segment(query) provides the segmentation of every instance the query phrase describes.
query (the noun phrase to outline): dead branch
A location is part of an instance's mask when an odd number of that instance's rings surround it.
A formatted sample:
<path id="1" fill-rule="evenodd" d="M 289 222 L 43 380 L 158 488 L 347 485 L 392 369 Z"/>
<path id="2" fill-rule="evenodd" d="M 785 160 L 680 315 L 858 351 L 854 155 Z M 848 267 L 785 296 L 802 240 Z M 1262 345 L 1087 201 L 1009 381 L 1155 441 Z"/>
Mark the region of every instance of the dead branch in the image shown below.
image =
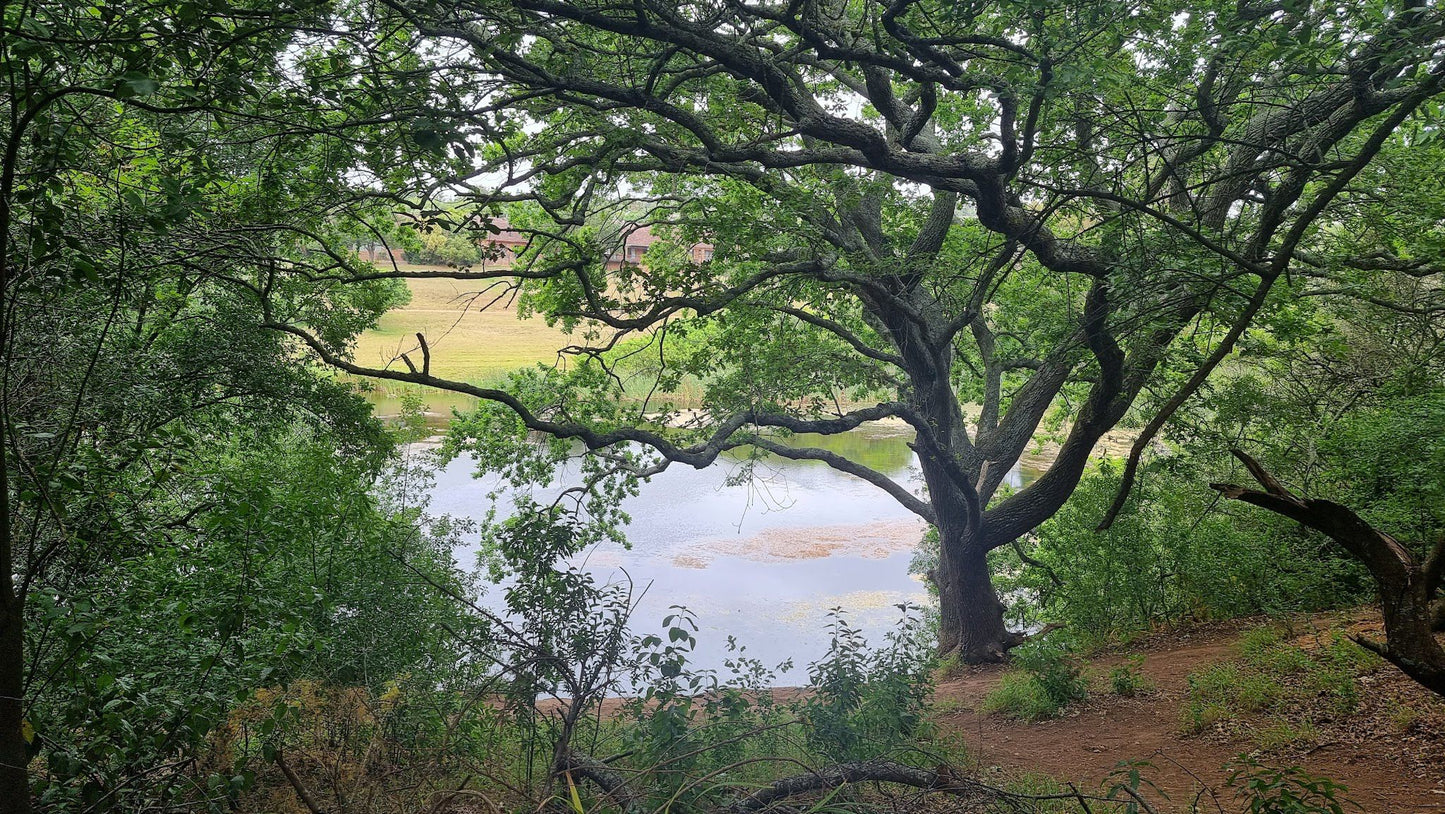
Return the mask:
<path id="1" fill-rule="evenodd" d="M 957 777 L 946 771 L 931 771 L 883 760 L 875 760 L 840 764 L 779 780 L 737 801 L 725 810 L 730 814 L 742 814 L 759 811 L 791 797 L 810 792 L 837 788 L 846 784 L 872 782 L 896 784 L 983 801 L 996 799 L 1001 795 L 997 790 L 973 780 Z"/>
<path id="2" fill-rule="evenodd" d="M 635 791 L 629 787 L 627 779 L 617 770 L 603 762 L 592 757 L 572 750 L 565 751 L 559 761 L 558 770 L 589 781 L 596 785 L 626 812 L 642 811 L 641 801 Z"/>
<path id="3" fill-rule="evenodd" d="M 417 331 L 416 336 L 423 355 L 422 375 L 430 375 L 430 367 L 431 355 L 428 343 L 423 333 Z M 411 371 L 415 372 L 414 366 Z"/>
<path id="4" fill-rule="evenodd" d="M 299 799 L 311 814 L 326 814 L 326 809 L 321 807 L 309 790 L 286 762 L 282 753 L 278 750 L 275 755 L 274 761 L 296 793 Z"/>

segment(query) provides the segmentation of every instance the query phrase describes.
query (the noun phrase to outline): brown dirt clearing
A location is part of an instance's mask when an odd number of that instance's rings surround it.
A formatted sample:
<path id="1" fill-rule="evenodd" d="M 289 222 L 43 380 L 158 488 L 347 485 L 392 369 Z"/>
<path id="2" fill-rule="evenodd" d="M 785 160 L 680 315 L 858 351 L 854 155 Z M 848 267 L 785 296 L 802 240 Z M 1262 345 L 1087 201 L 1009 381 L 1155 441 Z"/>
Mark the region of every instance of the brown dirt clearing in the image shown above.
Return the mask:
<path id="1" fill-rule="evenodd" d="M 1213 788 L 1224 811 L 1237 810 L 1226 783 L 1227 763 L 1243 753 L 1255 753 L 1266 766 L 1297 766 L 1312 775 L 1327 777 L 1350 788 L 1347 795 L 1371 814 L 1445 812 L 1445 736 L 1427 723 L 1413 723 L 1407 728 L 1373 725 L 1382 716 L 1377 712 L 1407 696 L 1428 707 L 1439 702 L 1388 665 L 1364 676 L 1365 697 L 1358 713 L 1320 726 L 1317 743 L 1261 752 L 1254 743 L 1222 730 L 1190 736 L 1182 733 L 1182 709 L 1190 674 L 1238 657 L 1237 639 L 1245 626 L 1237 623 L 1192 631 L 1160 634 L 1117 655 L 1103 655 L 1092 662 L 1092 673 L 1103 676 L 1129 654 L 1146 655 L 1140 671 L 1154 682 L 1153 693 L 1125 699 L 1099 691 L 1059 719 L 1030 723 L 978 712 L 984 697 L 997 685 L 1003 666 L 973 668 L 965 675 L 939 684 L 934 703 L 941 730 L 961 738 L 984 772 L 1002 774 L 1041 773 L 1090 791 L 1110 784 L 1110 775 L 1123 760 L 1149 760 L 1155 767 L 1145 775 L 1181 809 L 1205 786 Z M 1353 628 L 1369 627 L 1368 621 L 1352 623 Z"/>

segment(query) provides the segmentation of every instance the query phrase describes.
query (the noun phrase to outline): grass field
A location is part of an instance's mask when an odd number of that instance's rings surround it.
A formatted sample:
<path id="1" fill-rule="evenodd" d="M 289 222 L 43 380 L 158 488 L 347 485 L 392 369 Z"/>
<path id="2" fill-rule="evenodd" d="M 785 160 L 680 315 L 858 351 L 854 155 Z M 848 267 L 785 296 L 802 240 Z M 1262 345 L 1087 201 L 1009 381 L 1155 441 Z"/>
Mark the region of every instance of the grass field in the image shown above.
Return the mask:
<path id="1" fill-rule="evenodd" d="M 507 302 L 498 302 L 480 311 L 496 294 L 476 295 L 480 286 L 462 281 L 438 279 L 409 280 L 412 297 L 411 304 L 382 316 L 378 328 L 358 338 L 355 361 L 368 366 L 406 369 L 398 354 L 406 351 L 417 365 L 421 364 L 415 333 L 425 333 L 432 353 L 432 372 L 440 377 L 475 383 L 484 382 L 521 367 L 556 361 L 559 349 L 572 343 L 568 336 L 537 319 L 521 320 Z M 372 397 L 380 414 L 395 414 L 404 387 L 379 383 Z M 453 406 L 468 406 L 468 398 L 427 389 L 424 395 L 432 411 L 447 412 Z"/>

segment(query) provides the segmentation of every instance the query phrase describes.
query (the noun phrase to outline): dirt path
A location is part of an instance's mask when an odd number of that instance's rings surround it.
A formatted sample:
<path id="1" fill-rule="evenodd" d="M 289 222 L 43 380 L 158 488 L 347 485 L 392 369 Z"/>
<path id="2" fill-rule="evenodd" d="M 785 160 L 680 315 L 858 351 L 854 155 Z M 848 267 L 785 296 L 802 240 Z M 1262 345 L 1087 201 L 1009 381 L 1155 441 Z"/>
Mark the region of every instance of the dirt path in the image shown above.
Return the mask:
<path id="1" fill-rule="evenodd" d="M 1209 665 L 1236 657 L 1237 628 L 1175 635 L 1131 651 L 1146 655 L 1142 669 L 1157 687 L 1149 696 L 1130 699 L 1100 695 L 1060 719 L 1030 724 L 976 712 L 983 698 L 997 683 L 1001 668 L 984 668 L 938 686 L 935 705 L 958 710 L 938 716 L 943 729 L 963 738 L 971 754 L 986 769 L 1047 774 L 1061 781 L 1076 783 L 1081 790 L 1094 790 L 1105 784 L 1121 760 L 1150 760 L 1156 767 L 1146 775 L 1179 807 L 1193 799 L 1203 784 L 1219 791 L 1221 810 L 1236 811 L 1225 784 L 1224 764 L 1253 746 L 1245 742 L 1225 742 L 1180 734 L 1181 702 L 1186 696 L 1187 675 Z M 1296 765 L 1312 775 L 1328 777 L 1349 787 L 1348 795 L 1371 814 L 1445 812 L 1445 786 L 1438 770 L 1432 780 L 1406 764 L 1414 761 L 1385 759 L 1379 744 L 1366 740 L 1319 745 L 1304 754 L 1273 756 L 1264 763 Z M 1094 661 L 1095 668 L 1106 670 L 1121 660 L 1105 657 Z"/>

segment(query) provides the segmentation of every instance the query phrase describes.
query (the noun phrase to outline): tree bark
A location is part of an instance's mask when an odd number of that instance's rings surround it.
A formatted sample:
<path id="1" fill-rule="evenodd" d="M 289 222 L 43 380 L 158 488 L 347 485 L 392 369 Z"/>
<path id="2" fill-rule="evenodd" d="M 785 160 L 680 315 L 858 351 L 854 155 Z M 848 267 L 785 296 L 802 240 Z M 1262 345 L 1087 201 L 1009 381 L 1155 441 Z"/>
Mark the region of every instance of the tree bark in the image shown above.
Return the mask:
<path id="1" fill-rule="evenodd" d="M 24 732 L 24 695 L 25 673 L 24 644 L 24 596 L 16 584 L 15 575 L 18 570 L 15 558 L 13 529 L 11 524 L 10 485 L 6 452 L 9 443 L 4 405 L 0 403 L 0 806 L 6 814 L 28 814 L 32 810 L 28 773 L 30 750 Z M 0 312 L 4 311 L 3 280 L 0 280 Z M 0 315 L 0 338 L 5 335 L 4 317 Z"/>
<path id="2" fill-rule="evenodd" d="M 569 772 L 596 785 L 624 811 L 629 813 L 642 811 L 644 800 L 629 786 L 627 778 L 620 772 L 602 761 L 585 754 L 568 749 L 562 755 L 557 768 L 562 772 Z"/>
<path id="3" fill-rule="evenodd" d="M 727 814 L 747 814 L 768 809 L 794 796 L 859 783 L 893 783 L 929 791 L 970 798 L 977 802 L 994 802 L 1008 795 L 971 779 L 957 777 L 943 766 L 936 770 L 921 769 L 883 760 L 839 764 L 779 780 L 742 798 L 725 810 Z"/>
<path id="4" fill-rule="evenodd" d="M 1002 661 L 1008 649 L 1019 641 L 1019 637 L 1007 630 L 1004 620 L 1004 607 L 993 585 L 987 563 L 987 548 L 965 537 L 940 530 L 940 556 L 934 579 L 939 592 L 940 615 L 939 628 L 939 651 L 942 656 L 956 655 L 963 663 L 978 664 Z"/>
<path id="5" fill-rule="evenodd" d="M 23 614 L 7 578 L 3 587 L 7 595 L 0 621 L 0 808 L 7 814 L 27 814 L 32 810 L 28 780 L 29 748 L 23 733 L 24 708 L 23 695 L 24 671 L 23 644 Z"/>
<path id="6" fill-rule="evenodd" d="M 1443 546 L 1423 565 L 1410 550 L 1388 534 L 1375 529 L 1351 510 L 1334 502 L 1295 496 L 1250 456 L 1235 449 L 1234 454 L 1266 490 L 1258 491 L 1231 484 L 1210 484 L 1226 497 L 1257 505 L 1326 534 L 1367 567 L 1375 580 L 1380 600 L 1386 636 L 1384 644 L 1357 638 L 1358 643 L 1378 653 L 1427 689 L 1445 697 L 1445 649 L 1433 634 L 1440 610 L 1437 602 Z"/>

